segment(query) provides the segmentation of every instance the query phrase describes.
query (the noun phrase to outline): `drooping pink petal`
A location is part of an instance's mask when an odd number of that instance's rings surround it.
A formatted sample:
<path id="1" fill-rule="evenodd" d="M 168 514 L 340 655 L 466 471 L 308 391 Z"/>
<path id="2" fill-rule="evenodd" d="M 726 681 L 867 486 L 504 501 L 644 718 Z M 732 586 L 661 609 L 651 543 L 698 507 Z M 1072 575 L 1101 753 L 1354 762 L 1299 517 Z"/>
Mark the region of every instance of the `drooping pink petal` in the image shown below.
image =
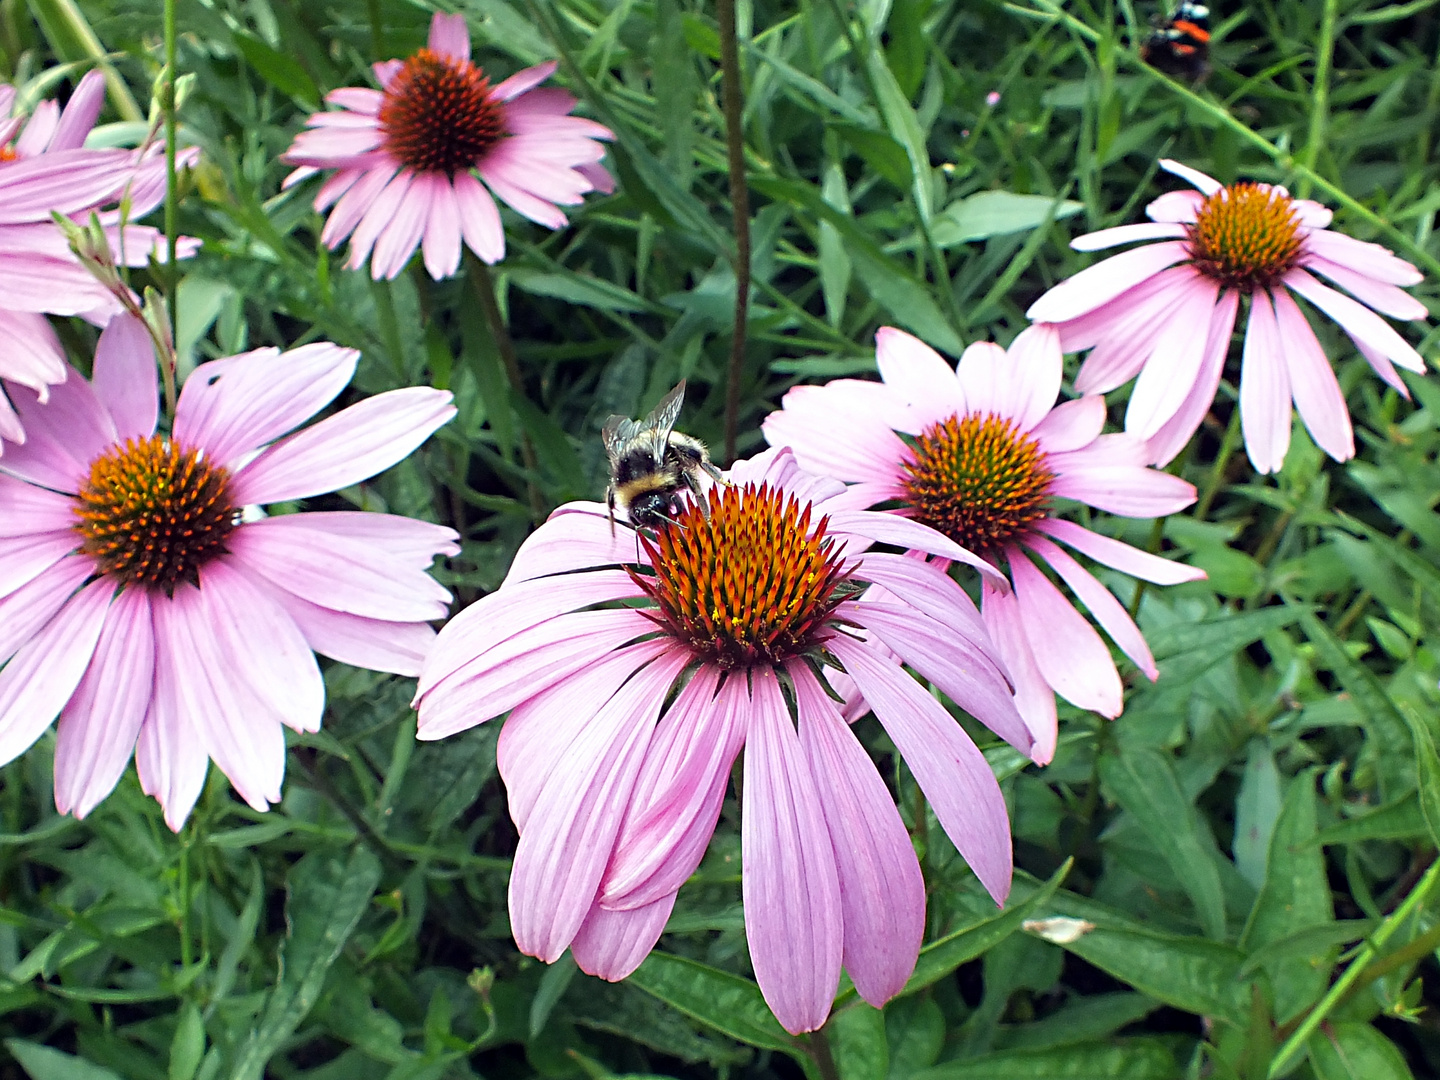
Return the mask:
<path id="1" fill-rule="evenodd" d="M 346 269 L 355 270 L 364 265 L 381 234 L 395 218 L 405 200 L 415 176 L 414 171 L 407 167 L 401 169 L 375 196 L 361 218 L 351 238 L 349 253 L 344 265 Z M 381 276 L 376 263 L 372 261 L 371 269 L 372 277 L 378 280 Z M 358 183 L 352 194 L 361 188 Z"/>
<path id="2" fill-rule="evenodd" d="M 1021 432 L 1029 432 L 1042 422 L 1055 406 L 1063 376 L 1063 362 L 1057 330 L 1051 324 L 1035 324 L 1019 332 L 1007 351 L 1006 377 L 997 386 L 995 413 L 1013 418 Z"/>
<path id="3" fill-rule="evenodd" d="M 456 414 L 451 393 L 427 387 L 409 387 L 373 395 L 273 445 L 233 476 L 233 494 L 239 502 L 263 504 L 310 497 L 333 491 L 370 478 L 406 457 Z"/>
<path id="4" fill-rule="evenodd" d="M 1189 287 L 1184 303 L 1177 308 L 1173 319 L 1157 337 L 1153 355 L 1165 358 L 1163 363 L 1149 362 L 1140 373 L 1131 395 L 1126 414 L 1126 430 L 1146 439 L 1155 434 L 1178 411 L 1198 376 L 1205 354 L 1206 335 L 1195 332 L 1196 327 L 1209 325 L 1220 289 L 1214 282 L 1197 277 Z"/>
<path id="5" fill-rule="evenodd" d="M 922 551 L 971 566 L 1002 588 L 1009 587 L 1002 574 L 984 559 L 920 522 L 889 513 L 873 511 L 842 510 L 830 515 L 830 532 L 848 533 L 878 542 Z"/>
<path id="6" fill-rule="evenodd" d="M 813 779 L 833 846 L 840 887 L 844 966 L 861 997 L 878 1009 L 902 989 L 914 968 L 925 926 L 925 884 L 909 837 L 892 798 L 875 766 L 806 665 L 793 661 L 786 666 L 796 692 L 800 748 L 806 770 Z"/>
<path id="7" fill-rule="evenodd" d="M 676 893 L 670 893 L 643 907 L 620 911 L 605 909 L 598 902 L 593 905 L 571 943 L 572 956 L 580 969 L 588 974 L 610 981 L 618 981 L 627 977 L 643 962 L 655 945 L 672 911 L 676 897 Z"/>
<path id="8" fill-rule="evenodd" d="M 343 87 L 330 91 L 325 97 L 326 102 L 348 110 L 370 116 L 377 116 L 384 99 L 381 92 L 366 87 Z"/>
<path id="9" fill-rule="evenodd" d="M 1168 172 L 1180 177 L 1190 183 L 1206 196 L 1212 195 L 1222 187 L 1221 183 L 1204 173 L 1171 159 L 1161 159 L 1159 163 L 1160 167 Z"/>
<path id="10" fill-rule="evenodd" d="M 335 611 L 309 602 L 281 589 L 269 586 L 274 601 L 283 609 L 298 628 L 308 646 L 317 653 L 353 666 L 411 677 L 418 675 L 436 640 L 436 632 L 427 623 L 381 621 Z"/>
<path id="11" fill-rule="evenodd" d="M 1364 304 L 1392 318 L 1408 320 L 1424 320 L 1428 315 L 1428 309 L 1418 299 L 1395 286 L 1374 279 L 1352 268 L 1313 254 L 1302 263 L 1307 269 L 1320 273 L 1344 288 Z"/>
<path id="12" fill-rule="evenodd" d="M 400 515 L 367 511 L 310 511 L 304 515 L 306 527 L 319 531 L 374 545 L 388 556 L 414 569 L 429 570 L 436 556 L 452 556 L 459 553 L 458 534 L 448 527 Z"/>
<path id="13" fill-rule="evenodd" d="M 1262 474 L 1280 471 L 1289 445 L 1291 432 L 1291 388 L 1289 374 L 1269 293 L 1262 290 L 1252 293 L 1250 313 L 1243 348 L 1240 394 L 1241 424 L 1247 453 L 1256 470 Z"/>
<path id="14" fill-rule="evenodd" d="M 1178 238 L 1187 235 L 1181 224 L 1161 221 L 1155 221 L 1108 228 L 1074 238 L 1070 243 L 1071 248 L 1078 251 L 1093 251 L 1128 243 L 1147 240 Z"/>
<path id="15" fill-rule="evenodd" d="M 1196 191 L 1178 190 L 1161 194 L 1146 207 L 1146 215 L 1152 220 L 1158 222 L 1187 223 L 1195 221 L 1198 210 L 1204 204 L 1205 194 Z"/>
<path id="16" fill-rule="evenodd" d="M 521 581 L 583 569 L 626 564 L 648 564 L 648 560 L 633 531 L 625 527 L 611 527 L 603 504 L 576 502 L 557 509 L 544 524 L 527 538 L 516 553 L 502 588 Z"/>
<path id="17" fill-rule="evenodd" d="M 85 379 L 74 377 L 50 388 L 48 403 L 29 387 L 10 385 L 9 395 L 27 432 L 24 444 L 7 446 L 0 461 L 5 471 L 21 479 L 68 494 L 77 493 L 88 476 L 91 462 L 116 441 L 114 424 Z"/>
<path id="18" fill-rule="evenodd" d="M 661 656 L 637 673 L 595 714 L 555 765 L 527 819 L 517 847 L 509 885 L 509 905 L 513 937 L 521 951 L 553 963 L 571 943 L 592 906 L 660 708 L 673 681 L 689 658 L 679 652 Z"/>
<path id="19" fill-rule="evenodd" d="M 367 169 L 338 199 L 321 232 L 321 242 L 332 250 L 348 238 L 369 211 L 399 169 L 398 163 L 387 161 L 384 165 Z M 322 209 L 317 195 L 317 210 Z"/>
<path id="20" fill-rule="evenodd" d="M 982 586 L 982 617 L 1015 686 L 1015 706 L 1033 739 L 1030 757 L 1036 764 L 1045 765 L 1053 759 L 1058 737 L 1058 721 L 1054 692 L 1039 670 L 1025 635 L 1016 599 L 1012 593 L 1001 593 L 985 582 Z"/>
<path id="21" fill-rule="evenodd" d="M 112 791 L 130 760 L 154 692 L 155 646 L 149 599 L 142 590 L 123 590 L 109 607 L 89 668 L 61 713 L 56 735 L 54 796 L 58 812 L 83 818 Z"/>
<path id="22" fill-rule="evenodd" d="M 0 310 L 0 336 L 7 344 L 0 361 L 0 377 L 42 391 L 46 386 L 65 381 L 70 371 L 63 348 L 49 320 L 41 314 Z M 8 401 L 3 407 L 9 409 Z"/>
<path id="23" fill-rule="evenodd" d="M 1406 399 L 1410 399 L 1410 391 L 1389 359 L 1381 353 L 1370 348 L 1361 342 L 1355 341 L 1358 350 L 1383 381 L 1394 389 Z"/>
<path id="24" fill-rule="evenodd" d="M 471 51 L 467 24 L 463 14 L 447 15 L 436 11 L 432 18 L 428 40 L 430 50 L 442 56 L 457 60 L 469 60 Z"/>
<path id="25" fill-rule="evenodd" d="M 599 902 L 611 909 L 630 909 L 647 906 L 675 892 L 700 863 L 719 816 L 731 768 L 745 738 L 749 700 L 744 677 L 730 677 L 717 697 L 718 669 L 705 664 L 687 684 L 658 726 L 636 785 L 632 805 L 618 836 L 602 886 Z"/>
<path id="26" fill-rule="evenodd" d="M 1190 393 L 1169 421 L 1150 439 L 1148 460 L 1152 464 L 1163 467 L 1177 456 L 1203 421 L 1218 390 L 1238 309 L 1239 295 L 1233 288 L 1222 291 L 1208 328 L 1204 356 Z"/>
<path id="27" fill-rule="evenodd" d="M 1203 570 L 1136 549 L 1122 542 L 1090 531 L 1075 523 L 1061 519 L 1045 519 L 1033 526 L 1036 530 L 1059 540 L 1096 561 L 1135 577 L 1160 585 L 1172 585 L 1206 578 Z"/>
<path id="28" fill-rule="evenodd" d="M 1398 257 L 1380 245 L 1361 241 L 1340 233 L 1316 229 L 1305 236 L 1304 245 L 1307 252 L 1314 253 L 1380 282 L 1398 286 L 1411 286 L 1421 283 L 1424 275 L 1412 264 Z"/>
<path id="29" fill-rule="evenodd" d="M 796 387 L 786 395 L 784 408 L 770 413 L 761 427 L 770 445 L 791 447 L 802 466 L 809 471 L 842 479 L 875 482 L 895 482 L 902 474 L 902 463 L 913 458 L 912 451 L 872 412 L 868 416 L 849 411 L 834 392 L 836 383 L 825 387 Z M 807 397 L 800 391 L 819 392 L 828 397 L 816 407 L 800 404 Z M 884 394 L 884 388 L 875 383 L 876 398 Z M 844 430 L 846 437 L 840 440 L 835 437 L 837 430 Z"/>
<path id="30" fill-rule="evenodd" d="M 1118 297 L 1127 290 L 1165 269 L 1189 257 L 1187 246 L 1179 241 L 1168 241 L 1126 251 L 1101 261 L 1053 287 L 1033 304 L 1026 313 L 1032 322 L 1062 322 L 1084 314 Z"/>
<path id="31" fill-rule="evenodd" d="M 157 366 L 152 341 L 142 322 L 127 312 L 113 317 L 97 341 L 92 382 L 95 395 L 114 421 L 118 441 L 145 438 L 155 432 L 158 414 Z"/>
<path id="32" fill-rule="evenodd" d="M 1119 715 L 1123 707 L 1123 691 L 1118 673 L 1108 649 L 1098 634 L 1051 582 L 1024 556 L 1011 549 L 1010 569 L 1023 628 L 1038 668 L 1055 691 L 1073 704 L 1111 718 Z"/>
<path id="33" fill-rule="evenodd" d="M 956 632 L 983 641 L 984 628 L 973 602 L 960 586 L 941 568 L 922 559 L 880 552 L 867 552 L 861 557 L 855 576 L 883 587 L 901 600 Z M 866 592 L 867 598 L 876 590 Z"/>
<path id="34" fill-rule="evenodd" d="M 886 386 L 915 413 L 918 425 L 922 428 L 945 418 L 966 413 L 967 405 L 954 371 L 936 351 L 913 335 L 892 327 L 882 327 L 876 333 L 876 363 Z"/>
<path id="35" fill-rule="evenodd" d="M 551 202 L 530 192 L 512 179 L 512 175 L 508 169 L 503 169 L 498 174 L 485 168 L 483 162 L 479 170 L 486 184 L 494 195 L 524 217 L 550 229 L 564 228 L 568 221 L 566 215 Z"/>
<path id="36" fill-rule="evenodd" d="M 377 238 L 371 257 L 371 269 L 374 280 L 392 280 L 403 270 L 421 239 L 428 219 L 435 189 L 440 186 L 448 186 L 443 176 L 428 171 L 415 175 L 408 189 L 395 207 L 392 215 Z"/>
<path id="37" fill-rule="evenodd" d="M 178 833 L 203 789 L 209 759 L 205 732 L 187 713 L 180 694 L 181 658 L 162 647 L 157 649 L 154 674 L 155 690 L 150 709 L 142 725 L 135 752 L 136 768 L 142 790 L 159 801 L 163 807 L 166 825 Z"/>
<path id="38" fill-rule="evenodd" d="M 92 575 L 93 564 L 90 558 L 76 555 L 62 559 L 24 585 L 0 599 L 0 661 L 7 660 L 53 618 L 70 599 L 75 590 Z"/>
<path id="39" fill-rule="evenodd" d="M 505 247 L 504 233 L 498 209 L 492 197 L 471 173 L 456 173 L 452 181 L 463 240 L 484 263 L 493 264 L 503 258 Z"/>
<path id="40" fill-rule="evenodd" d="M 46 533 L 64 532 L 72 528 L 76 521 L 73 509 L 74 503 L 69 497 L 47 490 L 0 473 L 0 538 L 39 536 Z M 0 585 L 0 597 L 8 591 Z"/>
<path id="41" fill-rule="evenodd" d="M 597 654 L 572 675 L 534 693 L 515 707 L 503 724 L 497 747 L 497 765 L 507 791 L 507 804 L 513 823 L 523 833 L 532 811 L 556 765 L 565 756 L 581 731 L 588 727 L 596 714 L 634 673 L 674 648 L 670 642 L 656 639 Z"/>
<path id="42" fill-rule="evenodd" d="M 1098 395 L 1088 395 L 1056 405 L 1030 432 L 1047 454 L 1061 453 L 1079 449 L 1093 442 L 1103 430 L 1106 414 L 1104 398 Z"/>
<path id="43" fill-rule="evenodd" d="M 1094 350 L 1085 360 L 1076 376 L 1075 389 L 1082 394 L 1103 394 L 1118 387 L 1137 375 L 1154 353 L 1157 340 L 1174 318 L 1176 312 L 1186 301 L 1199 276 L 1193 265 L 1183 264 L 1163 271 L 1107 304 L 1060 327 L 1063 351 L 1073 351 L 1094 345 Z"/>
<path id="44" fill-rule="evenodd" d="M 402 565 L 374 545 L 338 535 L 307 523 L 305 514 L 292 514 L 246 523 L 232 533 L 226 543 L 237 566 L 265 577 L 273 584 L 311 602 L 339 611 L 385 621 L 408 622 L 444 618 L 451 595 L 420 568 Z"/>
<path id="45" fill-rule="evenodd" d="M 986 760 L 961 727 L 929 693 L 895 663 L 876 655 L 870 647 L 839 634 L 829 640 L 828 649 L 843 663 L 906 762 L 948 836 L 997 904 L 1002 904 L 1009 891 L 1013 866 L 1008 815 L 999 786 Z"/>
<path id="46" fill-rule="evenodd" d="M 1303 269 L 1294 268 L 1283 277 L 1283 282 L 1337 322 L 1358 343 L 1362 343 L 1385 356 L 1398 366 L 1420 373 L 1425 370 L 1423 358 L 1389 324 L 1360 303 L 1322 284 Z"/>
<path id="47" fill-rule="evenodd" d="M 460 209 L 452 182 L 448 177 L 436 176 L 431 185 L 429 208 L 423 239 L 423 253 L 425 266 L 433 279 L 440 280 L 454 276 L 459 267 L 462 251 L 462 227 Z"/>
<path id="48" fill-rule="evenodd" d="M 275 349 L 262 349 L 202 364 L 187 378 L 180 394 L 174 428 L 175 439 L 185 445 L 204 447 L 210 459 L 227 466 L 298 426 L 332 401 L 353 377 L 359 351 L 324 343 L 314 343 L 282 353 Z"/>
<path id="49" fill-rule="evenodd" d="M 79 684 L 94 653 L 114 590 L 114 583 L 99 578 L 73 595 L 50 621 L 19 648 L 0 672 L 0 764 L 8 763 L 27 750 L 54 721 Z"/>
<path id="50" fill-rule="evenodd" d="M 1194 487 L 1180 478 L 1157 470 L 1134 465 L 1088 465 L 1067 468 L 1051 483 L 1050 492 L 1053 496 L 1071 498 L 1108 512 L 1131 517 L 1155 517 L 1177 512 L 1195 501 L 1196 493 Z"/>
<path id="51" fill-rule="evenodd" d="M 495 86 L 491 94 L 498 100 L 506 103 L 542 83 L 553 74 L 558 65 L 556 61 L 549 61 L 527 68 L 511 76 Z"/>
<path id="52" fill-rule="evenodd" d="M 742 888 L 747 940 L 757 982 L 776 1019 L 792 1034 L 815 1030 L 825 1024 L 838 983 L 844 944 L 842 900 L 834 846 L 820 803 L 820 797 L 773 672 L 762 668 L 752 673 L 753 685 L 744 766 L 742 822 Z"/>
<path id="53" fill-rule="evenodd" d="M 1149 648 L 1132 618 L 1111 592 L 1070 556 L 1052 542 L 1040 536 L 1030 536 L 1024 545 L 1047 562 L 1085 605 L 1091 614 L 1116 644 L 1153 683 L 1158 677 L 1159 673 Z"/>
<path id="54" fill-rule="evenodd" d="M 1277 337 L 1289 375 L 1288 381 L 1297 410 L 1316 444 L 1338 462 L 1354 457 L 1355 449 L 1351 424 L 1343 393 L 1332 368 L 1303 313 L 1287 293 L 1278 289 L 1273 295 L 1278 330 Z"/>
<path id="55" fill-rule="evenodd" d="M 0 538 L 0 596 L 8 596 L 42 574 L 78 548 L 78 537 L 67 529 L 60 532 L 24 535 Z"/>
<path id="56" fill-rule="evenodd" d="M 97 121 L 105 99 L 105 74 L 97 68 L 86 73 L 76 86 L 61 115 L 48 147 L 49 152 L 77 149 L 83 146 L 86 138 Z"/>

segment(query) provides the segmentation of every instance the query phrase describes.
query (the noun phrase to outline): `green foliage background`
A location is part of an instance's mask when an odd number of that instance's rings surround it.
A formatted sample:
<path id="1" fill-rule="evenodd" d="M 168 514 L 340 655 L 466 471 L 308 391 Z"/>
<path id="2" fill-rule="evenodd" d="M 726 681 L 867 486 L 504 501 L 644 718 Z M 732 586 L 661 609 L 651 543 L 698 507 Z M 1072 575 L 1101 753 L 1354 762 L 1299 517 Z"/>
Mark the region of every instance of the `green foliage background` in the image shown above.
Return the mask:
<path id="1" fill-rule="evenodd" d="M 1434 948 L 1440 941 L 1440 764 L 1436 744 L 1440 382 L 1406 375 L 1413 402 L 1388 391 L 1329 324 L 1319 327 L 1350 400 L 1360 455 L 1346 466 L 1325 460 L 1300 431 L 1280 476 L 1256 478 L 1238 446 L 1233 369 L 1196 443 L 1173 467 L 1201 489 L 1199 507 L 1161 523 L 1097 518 L 1091 526 L 1204 566 L 1210 581 L 1137 594 L 1130 579 L 1111 579 L 1135 605 L 1164 675 L 1153 687 L 1131 669 L 1127 712 L 1114 723 L 1063 709 L 1060 751 L 1046 770 L 990 747 L 1013 810 L 1018 867 L 1011 906 L 996 913 L 868 722 L 858 730 L 892 775 L 930 880 L 928 945 L 907 993 L 878 1013 L 842 990 L 826 1039 L 843 1080 L 1399 1078 L 1440 1075 Z M 330 664 L 325 730 L 292 739 L 284 804 L 262 816 L 235 800 L 216 770 L 188 826 L 174 837 L 132 776 L 83 823 L 54 815 L 49 738 L 0 773 L 0 1078 L 342 1080 L 634 1074 L 818 1076 L 821 1048 L 778 1028 L 749 978 L 739 894 L 738 808 L 732 803 L 655 956 L 618 986 L 517 955 L 508 936 L 504 894 L 514 834 L 494 767 L 495 725 L 436 744 L 416 744 L 411 682 Z M 1011 339 L 1040 291 L 1093 260 L 1068 250 L 1071 235 L 1137 219 L 1148 199 L 1176 185 L 1155 164 L 1168 155 L 1218 176 L 1280 182 L 1337 208 L 1337 227 L 1395 249 L 1429 274 L 1416 293 L 1436 311 L 1440 8 L 1433 0 L 1215 3 L 1213 73 L 1199 88 L 1164 79 L 1134 58 L 1155 8 L 1025 0 L 763 0 L 739 4 L 754 286 L 742 384 L 741 455 L 761 447 L 758 422 L 793 382 L 873 371 L 873 329 L 898 324 L 954 356 L 976 338 Z M 281 194 L 279 155 L 328 89 L 367 82 L 369 63 L 422 45 L 432 8 L 419 0 L 187 0 L 179 5 L 179 68 L 197 78 L 181 112 L 182 137 L 204 153 L 181 202 L 181 230 L 206 242 L 179 286 L 180 349 L 191 360 L 324 337 L 365 352 L 353 396 L 424 382 L 454 390 L 461 415 L 412 460 L 340 499 L 453 524 L 465 547 L 440 573 L 462 604 L 496 586 L 538 511 L 604 490 L 599 426 L 612 411 L 636 416 L 687 377 L 685 429 L 718 444 L 735 283 L 714 9 L 696 0 L 465 0 L 478 60 L 499 76 L 553 56 L 586 113 L 613 128 L 617 194 L 591 200 L 556 234 L 507 216 L 509 257 L 493 270 L 526 380 L 513 395 L 467 276 L 435 285 L 420 272 L 378 285 L 319 246 L 312 184 Z M 0 60 L 19 84 L 54 62 L 109 62 L 134 99 L 112 94 L 109 121 L 138 123 L 162 59 L 158 0 L 0 0 Z M 1089 921 L 1092 931 L 1057 945 L 1020 924 L 1057 915 Z M 1320 1021 L 1287 1062 L 1275 1052 L 1306 1021 Z M 81 357 L 91 330 L 64 328 Z"/>

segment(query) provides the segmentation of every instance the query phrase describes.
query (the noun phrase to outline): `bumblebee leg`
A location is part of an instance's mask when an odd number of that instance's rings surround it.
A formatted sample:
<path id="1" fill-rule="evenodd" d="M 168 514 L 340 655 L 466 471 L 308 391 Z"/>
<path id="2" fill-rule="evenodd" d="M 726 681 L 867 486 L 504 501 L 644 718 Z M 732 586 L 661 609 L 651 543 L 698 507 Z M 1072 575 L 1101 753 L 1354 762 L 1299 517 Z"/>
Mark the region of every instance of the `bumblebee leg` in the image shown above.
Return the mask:
<path id="1" fill-rule="evenodd" d="M 713 480 L 726 486 L 734 486 L 712 462 L 706 461 L 701 463 L 701 467 Z"/>
<path id="2" fill-rule="evenodd" d="M 681 473 L 682 480 L 691 493 L 693 501 L 698 505 L 707 524 L 710 520 L 710 509 L 706 495 L 692 471 L 688 470 Z"/>
<path id="3" fill-rule="evenodd" d="M 614 514 L 615 504 L 615 492 L 613 484 L 607 486 L 606 497 L 610 530 L 611 535 L 613 540 L 615 533 L 615 518 Z"/>

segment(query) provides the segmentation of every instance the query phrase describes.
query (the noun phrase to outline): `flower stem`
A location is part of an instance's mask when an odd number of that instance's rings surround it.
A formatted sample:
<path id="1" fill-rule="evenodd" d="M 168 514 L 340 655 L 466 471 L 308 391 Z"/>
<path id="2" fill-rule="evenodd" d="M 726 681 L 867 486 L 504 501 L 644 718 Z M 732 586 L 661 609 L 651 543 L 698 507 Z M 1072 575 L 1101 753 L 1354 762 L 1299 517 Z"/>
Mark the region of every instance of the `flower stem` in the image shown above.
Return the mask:
<path id="1" fill-rule="evenodd" d="M 1356 984 L 1388 940 L 1417 910 L 1440 879 L 1440 859 L 1432 864 L 1416 887 L 1387 919 L 1378 927 L 1346 970 L 1290 1036 L 1272 1060 L 1267 1073 L 1268 1080 L 1279 1076 L 1317 1028 Z"/>
<path id="2" fill-rule="evenodd" d="M 377 61 L 385 58 L 384 47 L 384 33 L 383 20 L 380 0 L 367 0 L 368 17 L 370 23 L 372 56 Z"/>
<path id="3" fill-rule="evenodd" d="M 182 968 L 188 968 L 192 962 L 191 904 L 190 856 L 194 835 L 194 821 L 193 816 L 178 838 L 180 845 L 178 873 L 180 951 Z"/>
<path id="4" fill-rule="evenodd" d="M 825 1026 L 811 1033 L 808 1040 L 810 1055 L 816 1066 L 822 1080 L 840 1080 L 839 1072 L 831 1050 Z"/>
<path id="5" fill-rule="evenodd" d="M 172 342 L 178 342 L 178 283 L 177 240 L 178 198 L 176 164 L 177 121 L 175 92 L 177 57 L 177 0 L 164 0 L 164 44 L 166 71 L 162 104 L 164 112 L 166 173 L 164 219 L 167 245 L 166 288 Z"/>
<path id="6" fill-rule="evenodd" d="M 1316 45 L 1315 72 L 1311 95 L 1311 108 L 1306 142 L 1302 155 L 1302 161 L 1306 170 L 1314 170 L 1317 161 L 1320 147 L 1324 140 L 1327 119 L 1330 77 L 1338 11 L 1338 0 L 1325 0 L 1319 40 Z M 1302 178 L 1297 188 L 1297 195 L 1302 198 L 1308 198 L 1311 185 L 1310 179 Z"/>
<path id="7" fill-rule="evenodd" d="M 728 369 L 724 425 L 724 452 L 727 463 L 736 457 L 741 380 L 746 340 L 751 260 L 750 213 L 744 161 L 742 99 L 734 0 L 717 0 L 723 111 L 726 129 L 727 163 L 735 237 L 735 261 L 736 295 L 731 346 Z"/>
<path id="8" fill-rule="evenodd" d="M 524 382 L 515 347 L 498 304 L 493 278 L 484 262 L 467 249 L 466 254 L 468 277 L 473 284 L 476 297 L 480 304 L 501 360 L 511 391 L 524 398 Z M 527 471 L 527 494 L 533 518 L 538 523 L 546 514 L 544 500 L 535 480 L 538 470 L 538 458 L 528 434 L 522 427 L 520 449 L 523 463 Z M 503 407 L 509 408 L 510 404 L 506 402 Z"/>
<path id="9" fill-rule="evenodd" d="M 1228 463 L 1240 441 L 1241 425 L 1241 410 L 1237 400 L 1226 429 L 1217 455 L 1207 475 L 1204 486 L 1193 512 L 1194 520 L 1204 521 L 1223 483 Z"/>

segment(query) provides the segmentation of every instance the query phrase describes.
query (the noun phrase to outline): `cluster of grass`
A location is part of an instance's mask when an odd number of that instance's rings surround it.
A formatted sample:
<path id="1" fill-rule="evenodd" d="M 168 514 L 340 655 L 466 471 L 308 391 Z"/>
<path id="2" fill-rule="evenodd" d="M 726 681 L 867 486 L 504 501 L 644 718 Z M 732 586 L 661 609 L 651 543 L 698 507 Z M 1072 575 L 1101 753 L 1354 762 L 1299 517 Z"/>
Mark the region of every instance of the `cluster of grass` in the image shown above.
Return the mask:
<path id="1" fill-rule="evenodd" d="M 284 803 L 262 816 L 236 801 L 217 772 L 178 838 L 132 776 L 83 823 L 54 814 L 48 740 L 0 773 L 0 1025 L 11 1060 L 0 1073 L 46 1080 L 277 1079 L 346 1080 L 634 1074 L 788 1076 L 836 1068 L 845 1080 L 1218 1077 L 1393 1080 L 1440 1073 L 1433 951 L 1440 939 L 1440 759 L 1436 755 L 1440 383 L 1406 375 L 1412 401 L 1384 388 L 1342 335 L 1316 324 L 1352 407 L 1358 457 L 1339 466 L 1297 434 L 1283 472 L 1256 477 L 1239 446 L 1234 367 L 1199 437 L 1173 467 L 1202 491 L 1198 507 L 1160 523 L 1096 518 L 1090 526 L 1205 567 L 1209 581 L 1140 593 L 1118 576 L 1163 670 L 1153 687 L 1130 669 L 1126 713 L 1114 722 L 1062 708 L 1060 751 L 1044 770 L 991 746 L 1013 812 L 1018 872 L 1010 907 L 995 912 L 899 767 L 890 774 L 930 878 L 928 944 L 911 987 L 882 1013 L 843 994 L 823 1041 L 785 1036 L 749 979 L 740 905 L 738 805 L 727 803 L 717 837 L 650 961 L 617 986 L 518 955 L 507 931 L 504 890 L 515 837 L 495 769 L 495 725 L 436 744 L 416 744 L 410 681 L 329 665 L 325 730 L 292 738 Z M 872 371 L 875 327 L 903 326 L 954 357 L 974 339 L 1011 340 L 1042 290 L 1092 261 L 1067 249 L 1073 234 L 1137 220 L 1146 201 L 1174 186 L 1155 163 L 1170 156 L 1221 178 L 1274 181 L 1337 209 L 1336 227 L 1392 248 L 1428 273 L 1416 294 L 1436 310 L 1440 252 L 1431 229 L 1440 201 L 1440 4 L 1288 0 L 1214 6 L 1211 72 L 1200 85 L 1168 79 L 1137 60 L 1153 5 L 947 0 L 758 0 L 738 6 L 743 123 L 753 254 L 737 452 L 761 448 L 758 423 L 793 383 Z M 469 273 L 435 284 L 422 271 L 377 284 L 320 246 L 307 186 L 281 193 L 281 153 L 330 88 L 367 84 L 369 63 L 419 48 L 433 7 L 418 0 L 196 0 L 179 5 L 179 70 L 195 75 L 179 123 L 203 161 L 184 181 L 178 226 L 205 246 L 183 269 L 176 302 L 182 362 L 323 338 L 364 350 L 352 395 L 426 383 L 453 390 L 461 413 L 421 454 L 336 503 L 392 510 L 454 525 L 464 548 L 440 573 L 462 604 L 497 586 L 517 545 L 550 507 L 604 491 L 600 426 L 610 413 L 637 415 L 683 377 L 689 382 L 684 429 L 720 445 L 736 281 L 715 9 L 685 0 L 446 0 L 469 19 L 478 61 L 500 76 L 553 56 L 585 113 L 612 127 L 616 194 L 592 199 L 554 234 L 507 216 L 509 256 L 492 271 L 525 383 L 513 393 Z M 135 125 L 163 60 L 156 0 L 0 0 L 0 66 L 19 83 L 57 62 L 110 64 L 135 101 L 113 97 L 107 120 Z M 1094 924 L 1080 937 L 1022 930 L 1024 920 L 1058 915 Z M 856 728 L 880 761 L 889 747 L 873 720 Z M 81 358 L 94 333 L 79 323 L 64 330 Z"/>

